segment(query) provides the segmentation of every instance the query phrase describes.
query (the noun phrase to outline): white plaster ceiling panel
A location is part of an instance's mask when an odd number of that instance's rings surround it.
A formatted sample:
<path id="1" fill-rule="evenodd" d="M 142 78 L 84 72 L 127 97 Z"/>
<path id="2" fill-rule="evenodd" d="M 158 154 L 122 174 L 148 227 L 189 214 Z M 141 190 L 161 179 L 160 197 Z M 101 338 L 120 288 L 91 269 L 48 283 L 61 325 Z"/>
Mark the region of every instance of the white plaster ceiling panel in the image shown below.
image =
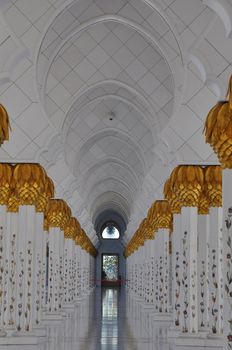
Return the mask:
<path id="1" fill-rule="evenodd" d="M 157 69 L 159 77 L 156 77 L 156 65 L 163 60 L 159 52 L 150 45 L 146 39 L 136 32 L 124 43 L 120 40 L 114 32 L 117 27 L 111 31 L 99 42 L 95 41 L 88 32 L 85 31 L 72 38 L 72 46 L 67 48 L 73 58 L 68 58 L 67 50 L 62 50 L 61 54 L 57 55 L 52 65 L 47 78 L 47 83 L 45 99 L 45 104 L 47 98 L 52 100 L 58 108 L 64 109 L 69 101 L 75 98 L 77 93 L 91 85 L 94 76 L 94 83 L 106 80 L 118 80 L 134 88 L 143 96 L 148 100 L 156 111 L 163 108 L 167 103 L 173 101 L 173 84 L 170 71 L 164 60 L 165 71 L 168 73 L 161 76 L 159 70 L 159 65 Z M 105 28 L 105 23 L 94 24 L 94 28 Z M 48 110 L 48 114 L 54 114 L 53 110 Z M 73 51 L 78 51 L 76 55 L 73 55 Z M 71 66 L 67 63 L 71 61 Z M 168 88 L 163 84 L 168 84 Z M 125 26 L 125 32 L 128 27 Z M 98 78 L 95 76 L 98 72 Z"/>
<path id="2" fill-rule="evenodd" d="M 116 177 L 121 181 L 128 184 L 128 185 L 131 189 L 132 193 L 137 191 L 137 187 L 138 185 L 136 180 L 128 165 L 127 166 L 122 163 L 117 162 L 108 160 L 104 165 L 104 162 L 100 163 L 97 167 L 92 167 L 86 175 L 84 182 L 82 187 L 83 193 L 88 192 L 88 188 L 91 188 L 94 184 L 96 180 L 96 178 L 101 179 L 108 177 L 109 178 Z"/>
<path id="3" fill-rule="evenodd" d="M 66 141 L 77 153 L 81 145 L 91 133 L 96 132 L 96 130 L 103 130 L 106 128 L 113 128 L 128 133 L 128 136 L 140 144 L 144 154 L 149 151 L 147 157 L 148 164 L 151 160 L 152 156 L 151 150 L 154 145 L 153 137 L 151 131 L 139 113 L 132 107 L 121 101 L 119 101 L 113 97 L 104 98 L 104 100 L 87 107 L 87 112 L 85 108 L 77 115 L 70 127 L 70 130 L 66 137 Z M 104 156 L 103 149 L 101 152 L 97 152 L 97 148 L 95 146 L 95 156 L 98 158 Z M 112 143 L 110 149 L 115 151 L 113 152 L 120 152 L 120 149 L 114 148 Z"/>
<path id="4" fill-rule="evenodd" d="M 99 214 L 105 210 L 110 208 L 114 210 L 120 214 L 125 220 L 125 222 L 128 222 L 128 218 L 130 217 L 131 212 L 131 208 L 130 204 L 125 197 L 120 194 L 116 192 L 108 191 L 110 192 L 105 192 L 98 196 L 92 204 L 92 205 L 89 209 L 90 214 L 92 218 L 96 218 L 97 214 Z"/>
<path id="5" fill-rule="evenodd" d="M 113 179 L 109 178 L 104 180 L 104 182 L 102 181 L 97 182 L 94 187 L 92 187 L 91 191 L 87 199 L 88 200 L 88 206 L 90 207 L 91 205 L 95 200 L 97 198 L 101 195 L 105 193 L 113 192 L 118 194 L 128 202 L 131 208 L 131 203 L 133 200 L 131 196 L 131 193 L 127 186 L 118 180 Z M 112 200 L 114 199 L 113 197 Z"/>
<path id="6" fill-rule="evenodd" d="M 102 142 L 101 140 L 95 143 L 104 153 L 104 158 L 102 157 L 101 159 L 115 157 L 120 160 L 125 162 L 134 170 L 138 177 L 143 177 L 144 173 L 143 165 L 139 157 L 136 152 L 131 145 L 122 140 L 110 136 L 103 139 L 107 146 L 108 147 L 102 146 Z M 95 156 L 93 152 L 91 152 L 91 148 L 85 152 L 84 156 L 77 165 L 78 170 L 77 175 L 80 174 L 84 175 L 87 168 L 91 166 L 96 160 Z"/>

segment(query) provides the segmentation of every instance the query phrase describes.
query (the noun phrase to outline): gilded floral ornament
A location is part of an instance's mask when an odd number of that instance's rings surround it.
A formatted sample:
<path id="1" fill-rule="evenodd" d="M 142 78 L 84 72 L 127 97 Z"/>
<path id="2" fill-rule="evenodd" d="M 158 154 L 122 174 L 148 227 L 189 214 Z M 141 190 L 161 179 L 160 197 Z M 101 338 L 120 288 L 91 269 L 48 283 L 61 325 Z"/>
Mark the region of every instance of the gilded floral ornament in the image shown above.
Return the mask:
<path id="1" fill-rule="evenodd" d="M 0 104 L 0 145 L 3 144 L 4 141 L 8 141 L 9 139 L 9 130 L 11 130 L 8 113 L 2 104 Z"/>
<path id="2" fill-rule="evenodd" d="M 43 168 L 38 164 L 18 164 L 14 167 L 13 174 L 13 180 L 15 184 L 15 193 L 18 198 L 20 205 L 35 205 L 38 198 L 40 194 L 44 189 L 45 181 L 45 172 Z"/>
<path id="3" fill-rule="evenodd" d="M 141 223 L 138 230 L 138 235 L 141 239 L 142 242 L 146 241 L 145 240 L 154 238 L 154 231 L 150 225 L 147 219 L 148 218 L 144 218 Z"/>
<path id="4" fill-rule="evenodd" d="M 66 225 L 69 221 L 71 217 L 71 211 L 64 200 L 60 199 L 50 199 L 48 203 L 47 209 L 45 213 L 45 219 L 47 220 L 49 227 L 60 227 L 61 230 L 65 230 L 64 229 Z"/>
<path id="5" fill-rule="evenodd" d="M 173 189 L 174 182 L 173 182 L 175 175 L 174 171 L 175 171 L 175 168 L 173 172 L 172 175 L 172 179 L 170 178 L 165 182 L 164 187 L 164 196 L 166 200 L 168 200 L 171 210 L 173 214 L 180 214 L 181 210 L 181 204 Z"/>
<path id="6" fill-rule="evenodd" d="M 232 168 L 232 77 L 231 75 L 228 88 L 227 99 L 224 101 L 219 101 L 209 112 L 207 116 L 204 129 L 206 142 L 210 144 L 218 156 L 220 162 L 223 168 Z"/>
<path id="7" fill-rule="evenodd" d="M 209 200 L 205 190 L 203 190 L 199 198 L 198 213 L 198 215 L 205 215 L 209 214 Z"/>
<path id="8" fill-rule="evenodd" d="M 64 235 L 66 239 L 72 239 L 76 236 L 77 230 L 77 219 L 73 217 L 71 217 L 71 218 L 66 226 L 64 230 Z"/>
<path id="9" fill-rule="evenodd" d="M 212 207 L 221 207 L 222 205 L 222 170 L 221 166 L 207 166 L 205 170 L 205 183 L 206 193 L 209 201 L 209 205 Z"/>
<path id="10" fill-rule="evenodd" d="M 11 194 L 11 184 L 12 180 L 13 168 L 11 165 L 3 163 L 0 163 L 0 204 L 3 205 L 7 205 L 8 203 L 9 198 Z"/>
<path id="11" fill-rule="evenodd" d="M 154 204 L 155 224 L 156 230 L 164 228 L 169 229 L 171 232 L 173 228 L 173 217 L 171 209 L 169 204 L 167 200 L 156 200 Z"/>
<path id="12" fill-rule="evenodd" d="M 18 212 L 20 203 L 19 202 L 18 197 L 14 194 L 16 193 L 12 192 L 9 198 L 8 202 L 7 211 L 10 212 L 14 212 L 14 213 Z"/>
<path id="13" fill-rule="evenodd" d="M 79 241 L 80 237 L 82 234 L 82 230 L 79 222 L 78 221 L 77 219 L 76 224 L 76 229 L 75 244 L 78 245 L 79 245 Z"/>
<path id="14" fill-rule="evenodd" d="M 39 212 L 45 212 L 48 204 L 49 199 L 53 198 L 55 194 L 54 184 L 51 178 L 47 176 L 46 172 L 45 174 L 45 179 L 44 188 L 43 190 L 38 197 L 38 198 L 36 202 L 36 211 Z"/>
<path id="15" fill-rule="evenodd" d="M 97 251 L 89 238 L 84 230 L 85 229 L 82 229 L 78 221 L 76 219 L 76 228 L 75 243 L 81 247 L 84 250 L 90 254 L 90 255 L 95 256 L 97 255 Z"/>
<path id="16" fill-rule="evenodd" d="M 203 170 L 201 166 L 189 165 L 181 165 L 176 168 L 177 170 L 175 181 L 173 187 L 174 191 L 179 199 L 181 206 L 190 207 L 198 207 L 199 199 L 201 193 L 203 189 L 204 181 L 204 175 Z M 171 177 L 172 180 L 172 174 Z"/>
<path id="17" fill-rule="evenodd" d="M 48 221 L 46 217 L 44 217 L 43 227 L 44 231 L 49 231 L 49 225 Z"/>

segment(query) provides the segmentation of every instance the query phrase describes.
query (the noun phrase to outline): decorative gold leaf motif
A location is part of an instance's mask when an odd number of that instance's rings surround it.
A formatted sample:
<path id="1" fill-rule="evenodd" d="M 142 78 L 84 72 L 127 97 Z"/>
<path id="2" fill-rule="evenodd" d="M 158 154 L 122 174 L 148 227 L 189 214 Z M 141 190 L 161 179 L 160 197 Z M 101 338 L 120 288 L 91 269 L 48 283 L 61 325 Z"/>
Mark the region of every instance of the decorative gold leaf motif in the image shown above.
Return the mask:
<path id="1" fill-rule="evenodd" d="M 46 175 L 46 172 L 45 175 L 45 182 L 43 191 L 40 194 L 36 202 L 36 211 L 39 212 L 45 212 L 48 204 L 49 199 L 53 198 L 55 193 L 54 186 L 54 184 L 51 178 Z"/>
<path id="2" fill-rule="evenodd" d="M 11 194 L 11 184 L 12 180 L 13 168 L 12 166 L 8 164 L 0 163 L 0 204 L 3 205 L 7 205 L 8 203 L 9 198 Z"/>
<path id="3" fill-rule="evenodd" d="M 206 194 L 208 198 L 209 204 L 212 207 L 221 207 L 222 205 L 222 170 L 221 166 L 207 166 L 205 170 L 205 188 Z"/>
<path id="4" fill-rule="evenodd" d="M 38 164 L 29 164 L 18 164 L 14 167 L 13 174 L 13 180 L 15 184 L 15 194 L 18 198 L 20 205 L 36 205 L 37 198 L 38 198 L 41 192 L 43 192 L 45 184 L 45 172 L 43 168 Z"/>
<path id="5" fill-rule="evenodd" d="M 223 168 L 232 168 L 232 123 L 232 77 L 231 75 L 228 88 L 227 99 L 223 101 L 218 102 L 209 112 L 206 119 L 204 130 L 206 143 L 210 144 L 218 156 L 220 162 Z"/>
<path id="6" fill-rule="evenodd" d="M 9 130 L 11 130 L 8 113 L 2 104 L 0 104 L 0 144 L 3 144 L 3 142 L 9 140 Z"/>
<path id="7" fill-rule="evenodd" d="M 68 223 L 71 217 L 71 211 L 70 209 L 64 200 L 60 199 L 50 199 L 48 203 L 47 209 L 45 213 L 45 218 L 47 221 L 49 227 L 58 227 L 62 230 L 64 230 L 64 229 Z"/>

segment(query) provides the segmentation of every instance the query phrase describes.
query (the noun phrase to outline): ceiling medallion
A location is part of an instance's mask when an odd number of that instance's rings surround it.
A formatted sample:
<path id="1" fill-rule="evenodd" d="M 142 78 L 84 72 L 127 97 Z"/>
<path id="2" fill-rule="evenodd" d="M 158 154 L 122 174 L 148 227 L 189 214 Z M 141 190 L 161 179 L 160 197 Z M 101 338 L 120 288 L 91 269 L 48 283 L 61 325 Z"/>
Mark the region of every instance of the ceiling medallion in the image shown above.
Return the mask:
<path id="1" fill-rule="evenodd" d="M 110 126 L 115 125 L 116 119 L 116 117 L 115 112 L 111 111 L 108 113 L 107 113 L 104 119 L 104 123 L 105 123 Z"/>

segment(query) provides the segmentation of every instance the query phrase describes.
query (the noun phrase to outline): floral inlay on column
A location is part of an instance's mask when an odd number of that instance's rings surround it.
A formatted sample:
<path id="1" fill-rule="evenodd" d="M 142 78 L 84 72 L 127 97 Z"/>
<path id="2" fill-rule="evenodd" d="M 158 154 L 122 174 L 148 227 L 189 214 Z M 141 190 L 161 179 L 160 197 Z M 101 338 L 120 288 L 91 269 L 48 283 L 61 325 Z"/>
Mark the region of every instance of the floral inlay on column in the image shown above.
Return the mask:
<path id="1" fill-rule="evenodd" d="M 18 287 L 18 301 L 17 308 L 18 320 L 17 329 L 18 331 L 22 330 L 22 317 L 23 299 L 23 285 L 24 267 L 24 262 L 23 253 L 21 252 L 19 252 L 19 271 L 18 280 L 18 284 L 17 289 Z"/>
<path id="2" fill-rule="evenodd" d="M 150 300 L 153 304 L 154 300 L 154 289 L 155 291 L 154 284 L 155 273 L 154 268 L 154 257 L 152 257 L 151 260 L 151 298 Z"/>
<path id="3" fill-rule="evenodd" d="M 37 259 L 37 264 L 38 268 L 36 278 L 36 301 L 35 299 L 36 305 L 36 324 L 38 325 L 40 320 L 39 319 L 39 312 L 41 307 L 42 297 L 41 293 L 42 287 L 42 280 L 41 282 L 42 274 L 42 263 L 41 258 L 39 254 L 37 254 L 36 261 Z"/>
<path id="4" fill-rule="evenodd" d="M 68 252 L 67 247 L 64 251 L 64 281 L 63 285 L 64 289 L 64 300 L 67 301 L 68 297 Z"/>
<path id="5" fill-rule="evenodd" d="M 220 325 L 221 326 L 220 330 L 219 330 L 222 335 L 223 332 L 223 318 L 224 320 L 223 313 L 223 304 L 224 294 L 223 296 L 224 286 L 223 277 L 221 276 L 220 280 L 219 278 L 220 296 L 219 309 Z M 219 263 L 222 268 L 223 265 L 223 248 L 222 235 L 219 240 Z M 221 235 L 222 233 L 222 228 L 220 233 Z"/>
<path id="6" fill-rule="evenodd" d="M 182 262 L 183 266 L 182 277 L 183 293 L 184 303 L 183 302 L 184 307 L 183 312 L 183 316 L 184 322 L 182 330 L 184 333 L 187 332 L 188 332 L 187 319 L 188 321 L 188 305 L 189 307 L 188 292 L 189 288 L 188 281 L 188 270 L 187 251 L 187 233 L 185 230 L 184 235 L 184 237 L 182 241 L 183 246 L 183 258 Z"/>
<path id="7" fill-rule="evenodd" d="M 163 289 L 164 285 L 163 274 L 163 258 L 164 257 L 160 256 L 159 263 L 159 312 L 163 312 L 164 295 L 164 291 Z"/>
<path id="8" fill-rule="evenodd" d="M 226 270 L 225 291 L 228 299 L 229 309 L 228 313 L 229 317 L 228 320 L 229 326 L 229 330 L 227 336 L 228 344 L 228 348 L 232 350 L 232 226 L 232 207 L 229 207 L 227 217 L 225 221 L 226 223 L 227 234 L 226 243 L 227 244 L 226 249 L 227 247 L 226 254 Z"/>
<path id="9" fill-rule="evenodd" d="M 28 277 L 27 280 L 27 289 L 26 298 L 25 317 L 25 330 L 29 332 L 31 319 L 32 299 L 32 292 L 33 294 L 32 287 L 32 261 L 33 257 L 32 252 L 32 242 L 29 240 L 27 243 L 27 270 L 26 272 Z"/>
<path id="10" fill-rule="evenodd" d="M 3 228 L 1 225 L 0 230 L 0 289 L 1 287 L 0 294 L 0 319 L 2 320 L 1 322 L 3 323 L 3 317 L 4 309 L 3 311 L 4 305 L 3 306 L 4 292 L 4 267 L 3 250 Z M 4 324 L 0 325 L 3 326 L 3 325 Z"/>
<path id="11" fill-rule="evenodd" d="M 159 267 L 158 258 L 155 263 L 155 284 L 156 288 L 155 297 L 155 308 L 157 312 L 159 309 Z"/>
<path id="12" fill-rule="evenodd" d="M 15 255 L 15 251 L 16 235 L 14 234 L 12 235 L 11 248 L 10 266 L 9 279 L 10 284 L 9 293 L 9 299 L 10 303 L 9 308 L 9 317 L 8 324 L 9 326 L 13 326 L 14 324 L 14 319 L 13 314 L 15 310 L 15 270 L 16 262 Z"/>
<path id="13" fill-rule="evenodd" d="M 176 285 L 175 292 L 175 325 L 178 326 L 180 325 L 180 289 L 181 285 L 180 272 L 180 263 L 179 259 L 180 259 L 179 253 L 177 250 L 176 255 L 175 273 L 175 282 L 176 280 L 175 287 Z"/>
<path id="14" fill-rule="evenodd" d="M 204 320 L 204 314 L 206 310 L 205 301 L 205 286 L 206 282 L 205 280 L 206 276 L 205 267 L 205 261 L 201 261 L 201 266 L 200 283 L 200 303 L 201 321 L 201 327 L 205 327 Z"/>
<path id="15" fill-rule="evenodd" d="M 190 277 L 191 279 L 191 288 L 194 290 L 196 286 L 196 274 L 197 276 L 196 269 L 196 261 L 194 260 L 192 261 L 193 271 Z M 195 320 L 196 314 L 196 309 L 195 305 L 190 305 L 191 312 L 193 320 L 194 318 Z M 194 303 L 196 299 L 196 295 L 194 293 L 192 296 L 193 301 Z M 195 328 L 192 328 L 192 333 L 195 333 L 196 332 Z"/>
<path id="16" fill-rule="evenodd" d="M 218 290 L 217 272 L 216 255 L 216 251 L 214 248 L 212 251 L 212 265 L 211 269 L 212 285 L 211 300 L 212 300 L 211 313 L 213 318 L 212 329 L 212 333 L 217 333 L 217 329 L 218 313 L 218 309 L 216 305 Z"/>
<path id="17" fill-rule="evenodd" d="M 165 249 L 164 266 L 164 312 L 168 313 L 168 303 L 169 297 L 168 299 L 169 293 L 169 272 L 168 261 L 169 247 L 169 243 L 167 242 L 165 242 Z"/>

